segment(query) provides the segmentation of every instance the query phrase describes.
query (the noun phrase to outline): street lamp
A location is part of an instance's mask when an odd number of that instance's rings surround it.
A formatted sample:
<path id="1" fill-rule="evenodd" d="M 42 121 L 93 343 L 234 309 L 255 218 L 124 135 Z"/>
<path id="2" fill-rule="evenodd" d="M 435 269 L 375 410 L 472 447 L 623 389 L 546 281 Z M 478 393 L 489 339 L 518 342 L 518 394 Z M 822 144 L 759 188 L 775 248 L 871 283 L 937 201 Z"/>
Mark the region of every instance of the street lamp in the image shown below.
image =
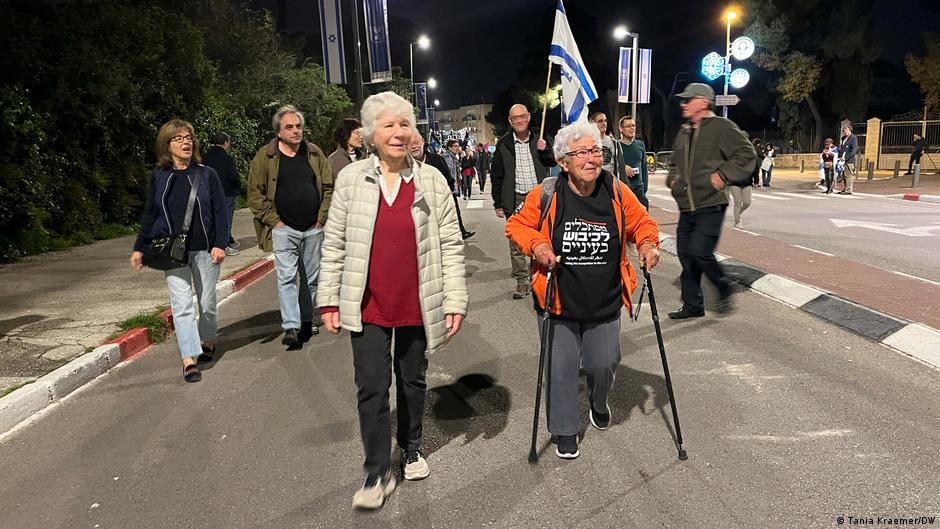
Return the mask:
<path id="1" fill-rule="evenodd" d="M 440 101 L 438 99 L 434 99 L 433 103 L 435 107 L 439 107 L 440 105 Z"/>
<path id="2" fill-rule="evenodd" d="M 730 62 L 731 48 L 730 30 L 732 21 L 737 17 L 737 13 L 733 10 L 730 10 L 725 13 L 725 17 L 727 21 L 726 42 L 726 49 L 724 71 L 724 90 L 723 95 L 728 96 L 729 85 L 731 74 L 731 66 Z M 727 118 L 728 114 L 728 107 L 726 104 L 723 108 L 723 117 Z"/>
<path id="3" fill-rule="evenodd" d="M 437 81 L 432 77 L 428 79 L 427 83 L 429 88 L 432 89 L 436 89 L 437 85 Z"/>
<path id="4" fill-rule="evenodd" d="M 430 46 L 430 39 L 425 35 L 421 35 L 416 42 L 409 43 L 410 61 L 410 78 L 414 83 L 413 58 L 413 48 L 416 43 L 420 49 L 428 49 Z"/>
<path id="5" fill-rule="evenodd" d="M 620 25 L 613 30 L 613 36 L 618 40 L 622 40 L 628 36 L 632 37 L 631 66 L 631 116 L 636 120 L 637 106 L 637 101 L 639 93 L 637 85 L 638 67 L 637 61 L 638 59 L 638 42 L 639 34 L 635 33 L 629 32 L 626 26 Z"/>

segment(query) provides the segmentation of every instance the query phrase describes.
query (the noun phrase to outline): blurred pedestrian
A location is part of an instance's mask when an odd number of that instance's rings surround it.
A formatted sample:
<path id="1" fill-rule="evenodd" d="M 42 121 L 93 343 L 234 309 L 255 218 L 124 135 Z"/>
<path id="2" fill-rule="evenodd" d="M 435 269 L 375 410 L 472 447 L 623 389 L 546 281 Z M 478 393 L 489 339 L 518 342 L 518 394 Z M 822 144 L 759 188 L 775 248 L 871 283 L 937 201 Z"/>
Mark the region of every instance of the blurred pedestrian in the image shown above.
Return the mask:
<path id="1" fill-rule="evenodd" d="M 909 160 L 909 166 L 905 175 L 913 175 L 913 164 L 920 164 L 920 160 L 924 152 L 928 151 L 929 145 L 926 139 L 920 136 L 920 134 L 915 133 L 913 136 L 914 139 L 913 150 Z"/>
<path id="2" fill-rule="evenodd" d="M 191 221 L 186 235 L 187 265 L 164 271 L 169 294 L 176 337 L 183 365 L 184 381 L 199 382 L 202 376 L 196 362 L 212 362 L 216 351 L 217 329 L 218 325 L 216 287 L 230 234 L 223 186 L 215 170 L 201 164 L 195 131 L 191 123 L 174 118 L 161 126 L 155 142 L 156 166 L 151 174 L 138 234 L 130 260 L 135 271 L 142 269 L 144 255 L 155 238 L 180 236 L 187 212 L 191 211 Z M 194 291 L 198 302 L 198 323 L 194 303 Z"/>
<path id="3" fill-rule="evenodd" d="M 771 181 L 775 155 L 775 148 L 769 141 L 764 147 L 760 168 L 762 175 L 762 187 L 771 187 Z"/>
<path id="4" fill-rule="evenodd" d="M 313 320 L 324 225 L 330 205 L 333 187 L 333 173 L 327 157 L 319 147 L 304 139 L 304 116 L 295 106 L 285 105 L 277 110 L 271 122 L 276 137 L 258 150 L 250 166 L 248 201 L 255 218 L 255 225 L 260 249 L 274 253 L 279 303 L 284 334 L 281 342 L 289 350 L 299 348 L 319 331 Z"/>
<path id="5" fill-rule="evenodd" d="M 344 118 L 334 132 L 334 140 L 337 148 L 328 157 L 334 179 L 342 169 L 351 163 L 365 157 L 361 135 L 362 124 L 356 118 Z"/>
<path id="6" fill-rule="evenodd" d="M 596 126 L 600 134 L 602 154 L 602 169 L 611 174 L 617 174 L 617 170 L 616 166 L 618 162 L 615 161 L 615 141 L 608 133 L 608 121 L 605 112 L 594 112 L 589 115 L 588 120 Z"/>
<path id="7" fill-rule="evenodd" d="M 756 165 L 752 175 L 752 187 L 761 187 L 761 178 L 760 162 L 763 158 L 764 148 L 762 140 L 759 138 L 753 138 L 751 142 L 754 148 L 759 163 Z"/>
<path id="8" fill-rule="evenodd" d="M 547 293 L 547 270 L 557 267 L 550 319 L 553 337 L 547 363 L 549 380 L 547 393 L 548 429 L 557 439 L 556 455 L 565 460 L 579 457 L 577 436 L 580 424 L 578 397 L 579 375 L 582 370 L 586 374 L 590 422 L 598 430 L 605 430 L 612 420 L 608 397 L 621 358 L 620 341 L 620 314 L 624 307 L 629 312 L 632 294 L 637 284 L 635 271 L 627 256 L 627 242 L 635 243 L 641 263 L 652 269 L 659 260 L 659 228 L 626 185 L 601 167 L 602 159 L 601 137 L 595 124 L 579 123 L 562 128 L 555 137 L 554 154 L 562 170 L 558 177 L 544 181 L 528 194 L 522 208 L 508 219 L 505 230 L 511 241 L 534 260 L 532 279 L 533 298 L 539 321 L 544 311 Z M 545 186 L 551 186 L 547 193 L 548 200 L 543 200 Z"/>
<path id="9" fill-rule="evenodd" d="M 527 108 L 521 104 L 515 104 L 510 108 L 508 120 L 512 130 L 498 140 L 491 167 L 491 179 L 495 213 L 499 218 L 506 218 L 512 215 L 516 208 L 523 204 L 527 194 L 548 176 L 549 168 L 556 165 L 550 145 L 545 139 L 539 138 L 528 129 L 531 116 Z M 513 299 L 524 299 L 530 292 L 529 274 L 525 256 L 515 244 L 509 241 L 512 274 L 516 281 L 516 288 L 513 294 Z"/>
<path id="10" fill-rule="evenodd" d="M 856 157 L 859 149 L 857 137 L 853 134 L 851 125 L 845 125 L 842 130 L 842 134 L 839 147 L 840 155 L 840 160 L 843 166 L 842 174 L 845 182 L 843 189 L 839 194 L 851 195 L 853 192 L 856 169 Z"/>
<path id="11" fill-rule="evenodd" d="M 462 195 L 465 200 L 469 200 L 471 196 L 473 179 L 475 170 L 475 161 L 471 150 L 467 149 L 460 154 L 460 168 L 462 181 L 461 192 Z"/>
<path id="12" fill-rule="evenodd" d="M 455 185 L 445 161 L 439 154 L 428 151 L 425 147 L 425 142 L 424 138 L 417 130 L 412 136 L 410 147 L 410 151 L 413 158 L 418 161 L 428 164 L 437 169 L 442 175 L 447 183 L 449 189 L 453 189 Z M 459 226 L 464 240 L 468 239 L 474 235 L 475 231 L 466 229 L 462 221 L 462 217 L 457 196 L 452 193 Z"/>
<path id="13" fill-rule="evenodd" d="M 680 209 L 679 221 L 676 229 L 677 253 L 682 265 L 681 282 L 682 308 L 668 314 L 670 319 L 681 319 L 704 316 L 704 298 L 701 286 L 701 277 L 703 272 L 719 291 L 718 311 L 724 312 L 731 309 L 732 281 L 723 272 L 714 256 L 728 202 L 723 189 L 730 184 L 746 185 L 754 172 L 757 160 L 753 146 L 733 121 L 714 115 L 714 91 L 708 84 L 690 83 L 678 96 L 685 121 L 674 142 L 669 172 L 666 182 Z"/>
<path id="14" fill-rule="evenodd" d="M 823 192 L 826 194 L 832 194 L 833 190 L 835 171 L 836 159 L 836 155 L 833 151 L 834 147 L 832 138 L 826 138 L 823 151 L 821 154 L 821 161 L 824 174 L 825 189 Z"/>
<path id="15" fill-rule="evenodd" d="M 442 157 L 447 165 L 453 184 L 452 192 L 457 196 L 461 195 L 462 185 L 462 177 L 460 165 L 460 160 L 462 151 L 458 141 L 454 139 L 451 139 L 446 142 L 444 151 Z"/>
<path id="16" fill-rule="evenodd" d="M 636 122 L 632 116 L 624 116 L 619 120 L 620 140 L 614 143 L 615 174 L 622 182 L 626 183 L 642 205 L 648 210 L 649 203 L 646 193 L 648 182 L 648 166 L 646 162 L 646 148 L 644 143 L 636 137 Z"/>
<path id="17" fill-rule="evenodd" d="M 481 143 L 477 145 L 477 150 L 475 154 L 476 160 L 476 164 L 477 176 L 481 194 L 484 190 L 485 182 L 490 170 L 490 165 L 491 155 L 487 147 Z"/>
<path id="18" fill-rule="evenodd" d="M 402 456 L 403 474 L 406 481 L 426 478 L 431 471 L 421 452 L 428 355 L 441 347 L 459 331 L 468 306 L 463 248 L 452 195 L 438 170 L 411 157 L 409 151 L 415 129 L 415 113 L 411 103 L 390 91 L 368 97 L 362 106 L 363 137 L 374 155 L 345 168 L 338 180 L 326 228 L 318 302 L 326 329 L 335 335 L 342 327 L 351 332 L 360 428 L 365 455 L 365 483 L 353 496 L 354 508 L 379 509 L 397 484 L 390 462 L 391 436 L 389 388 L 394 371 L 396 383 L 397 430 L 396 437 Z"/>
<path id="19" fill-rule="evenodd" d="M 218 175 L 224 190 L 226 210 L 228 214 L 230 238 L 225 249 L 226 255 L 233 256 L 241 253 L 236 249 L 241 245 L 234 237 L 232 231 L 235 207 L 237 198 L 241 193 L 241 180 L 237 170 L 234 158 L 230 154 L 232 146 L 230 136 L 224 132 L 217 132 L 212 138 L 212 145 L 208 150 L 203 158 L 204 164 L 215 170 Z"/>

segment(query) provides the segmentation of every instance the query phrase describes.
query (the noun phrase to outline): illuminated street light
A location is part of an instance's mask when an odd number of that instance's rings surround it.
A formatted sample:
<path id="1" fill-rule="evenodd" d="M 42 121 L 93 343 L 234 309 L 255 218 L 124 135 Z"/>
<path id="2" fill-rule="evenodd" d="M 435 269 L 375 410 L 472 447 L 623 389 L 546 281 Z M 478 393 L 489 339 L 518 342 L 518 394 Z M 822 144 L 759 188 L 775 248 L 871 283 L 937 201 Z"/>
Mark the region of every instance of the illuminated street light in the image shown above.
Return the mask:
<path id="1" fill-rule="evenodd" d="M 737 60 L 745 60 L 752 56 L 755 50 L 755 44 L 753 40 L 745 36 L 741 36 L 734 40 L 731 45 L 731 52 L 733 57 Z"/>
<path id="2" fill-rule="evenodd" d="M 429 78 L 427 82 L 429 88 L 434 89 L 437 87 L 437 81 L 432 77 L 433 78 Z"/>
<path id="3" fill-rule="evenodd" d="M 616 27 L 613 31 L 613 35 L 615 39 L 620 40 L 625 38 L 630 35 L 628 30 L 625 26 L 621 25 Z"/>
<path id="4" fill-rule="evenodd" d="M 748 84 L 750 76 L 748 71 L 742 68 L 738 68 L 733 71 L 730 75 L 730 82 L 731 86 L 738 89 L 742 88 Z"/>
<path id="5" fill-rule="evenodd" d="M 441 106 L 440 105 L 440 101 L 438 99 L 434 99 L 433 103 L 435 107 Z"/>
<path id="6" fill-rule="evenodd" d="M 421 35 L 418 39 L 417 43 L 420 49 L 428 49 L 430 46 L 431 41 L 430 40 L 426 35 Z"/>

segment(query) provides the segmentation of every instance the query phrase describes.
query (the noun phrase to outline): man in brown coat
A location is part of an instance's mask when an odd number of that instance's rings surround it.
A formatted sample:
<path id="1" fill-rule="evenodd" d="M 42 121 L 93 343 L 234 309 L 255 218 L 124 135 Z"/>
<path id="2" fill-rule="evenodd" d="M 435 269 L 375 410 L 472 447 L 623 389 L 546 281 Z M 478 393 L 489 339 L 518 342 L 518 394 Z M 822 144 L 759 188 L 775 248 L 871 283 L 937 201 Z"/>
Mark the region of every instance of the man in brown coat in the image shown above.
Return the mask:
<path id="1" fill-rule="evenodd" d="M 320 330 L 312 323 L 323 235 L 322 229 L 326 221 L 333 188 L 333 174 L 327 158 L 319 147 L 305 140 L 303 135 L 304 117 L 293 105 L 286 105 L 278 110 L 271 122 L 277 137 L 258 151 L 250 166 L 248 193 L 248 204 L 253 213 L 259 248 L 274 252 L 282 326 L 285 332 L 282 343 L 290 349 L 298 348 Z M 298 279 L 303 288 L 298 288 Z"/>

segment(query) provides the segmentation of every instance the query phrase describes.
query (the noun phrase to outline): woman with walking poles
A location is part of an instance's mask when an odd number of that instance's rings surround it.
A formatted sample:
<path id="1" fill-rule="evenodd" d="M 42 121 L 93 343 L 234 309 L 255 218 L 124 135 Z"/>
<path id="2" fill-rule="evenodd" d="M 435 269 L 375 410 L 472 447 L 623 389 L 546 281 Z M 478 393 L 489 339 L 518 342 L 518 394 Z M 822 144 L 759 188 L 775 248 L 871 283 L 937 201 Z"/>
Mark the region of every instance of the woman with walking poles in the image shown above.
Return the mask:
<path id="1" fill-rule="evenodd" d="M 217 308 L 216 285 L 230 235 L 229 220 L 221 181 L 213 169 L 200 164 L 199 147 L 192 123 L 174 118 L 160 127 L 155 143 L 156 165 L 151 175 L 139 232 L 130 260 L 135 271 L 147 266 L 164 271 L 169 293 L 175 331 L 183 366 L 184 381 L 199 382 L 202 376 L 197 363 L 210 362 L 214 359 L 217 331 Z M 193 298 L 194 288 L 198 303 L 199 317 L 197 322 Z M 175 245 L 180 253 L 172 253 Z"/>
<path id="2" fill-rule="evenodd" d="M 579 422 L 578 387 L 579 367 L 584 370 L 587 379 L 590 422 L 597 430 L 604 430 L 610 425 L 612 411 L 608 404 L 608 396 L 621 358 L 619 332 L 621 310 L 631 306 L 631 296 L 637 285 L 636 273 L 627 256 L 628 241 L 636 245 L 641 265 L 651 269 L 659 262 L 659 228 L 628 186 L 601 168 L 602 154 L 600 133 L 595 125 L 578 123 L 561 129 L 555 139 L 554 154 L 563 172 L 556 178 L 548 178 L 528 194 L 521 210 L 510 217 L 505 228 L 506 235 L 526 255 L 533 258 L 532 291 L 540 326 L 547 292 L 554 292 L 550 301 L 549 334 L 554 336 L 548 354 L 548 429 L 557 439 L 556 455 L 566 460 L 579 457 L 577 433 Z M 555 283 L 548 288 L 549 269 Z"/>
<path id="3" fill-rule="evenodd" d="M 390 460 L 391 442 L 389 390 L 393 369 L 396 381 L 397 425 L 396 439 L 402 454 L 403 475 L 406 480 L 425 479 L 431 471 L 421 451 L 428 357 L 458 332 L 469 305 L 465 278 L 464 247 L 451 190 L 438 170 L 411 157 L 409 148 L 415 128 L 415 114 L 412 104 L 391 91 L 367 97 L 361 109 L 362 135 L 373 156 L 346 166 L 337 177 L 325 230 L 317 299 L 325 328 L 336 335 L 342 327 L 351 333 L 360 428 L 365 455 L 365 483 L 353 496 L 353 508 L 379 509 L 397 484 Z"/>

